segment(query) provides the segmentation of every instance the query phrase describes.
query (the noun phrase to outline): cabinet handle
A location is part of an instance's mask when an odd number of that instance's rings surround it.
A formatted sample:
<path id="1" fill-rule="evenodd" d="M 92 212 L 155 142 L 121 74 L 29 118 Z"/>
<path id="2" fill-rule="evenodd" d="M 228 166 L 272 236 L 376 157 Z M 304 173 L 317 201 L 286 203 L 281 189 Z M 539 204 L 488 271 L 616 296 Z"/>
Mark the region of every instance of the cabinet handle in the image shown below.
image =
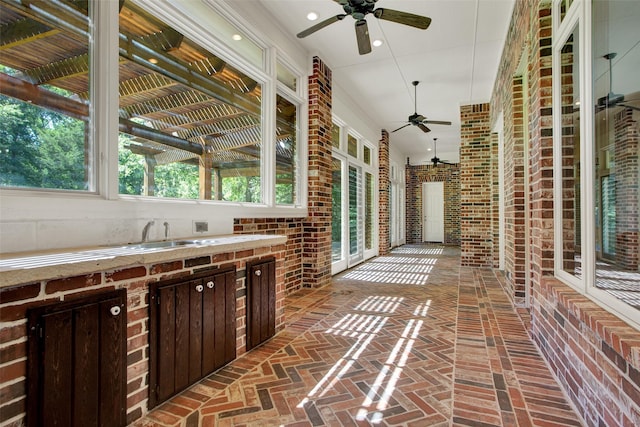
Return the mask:
<path id="1" fill-rule="evenodd" d="M 207 281 L 207 286 L 209 289 L 213 289 L 214 287 L 214 283 L 213 281 L 209 281 L 208 283 Z"/>
<path id="2" fill-rule="evenodd" d="M 261 270 L 256 270 L 255 273 L 256 276 L 261 276 Z"/>
<path id="3" fill-rule="evenodd" d="M 197 285 L 195 289 L 196 289 L 197 292 L 202 292 L 204 288 L 203 285 Z"/>
<path id="4" fill-rule="evenodd" d="M 118 306 L 114 306 L 110 308 L 110 313 L 114 316 L 118 316 L 120 314 L 121 310 L 122 309 Z"/>

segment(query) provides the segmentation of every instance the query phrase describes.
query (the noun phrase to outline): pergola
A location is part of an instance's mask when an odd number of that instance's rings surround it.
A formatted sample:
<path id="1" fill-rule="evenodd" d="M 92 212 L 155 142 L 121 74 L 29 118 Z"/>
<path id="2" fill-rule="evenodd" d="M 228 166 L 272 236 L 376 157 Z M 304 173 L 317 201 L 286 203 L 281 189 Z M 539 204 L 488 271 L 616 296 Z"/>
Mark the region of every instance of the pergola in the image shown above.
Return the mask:
<path id="1" fill-rule="evenodd" d="M 119 3 L 119 131 L 131 136 L 126 148 L 144 157 L 146 166 L 145 194 L 153 195 L 155 167 L 166 163 L 181 162 L 198 166 L 200 199 L 221 199 L 221 180 L 226 176 L 259 176 L 263 136 L 261 132 L 261 86 L 254 80 L 135 5 L 123 0 Z M 0 64 L 15 70 L 13 75 L 0 73 L 0 94 L 28 102 L 88 122 L 89 118 L 89 55 L 88 1 L 58 0 L 31 2 L 16 0 L 2 0 L 2 12 L 0 16 Z M 276 174 L 293 176 L 295 167 L 296 107 L 278 96 L 276 136 Z M 47 86 L 60 88 L 73 95 L 65 96 L 52 92 Z"/>

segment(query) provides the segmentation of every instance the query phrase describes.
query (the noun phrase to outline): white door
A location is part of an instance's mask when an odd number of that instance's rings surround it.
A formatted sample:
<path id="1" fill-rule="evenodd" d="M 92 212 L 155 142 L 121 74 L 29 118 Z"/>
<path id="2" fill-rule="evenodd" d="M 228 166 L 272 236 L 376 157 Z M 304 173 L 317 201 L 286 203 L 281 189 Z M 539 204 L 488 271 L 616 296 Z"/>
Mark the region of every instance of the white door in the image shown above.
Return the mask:
<path id="1" fill-rule="evenodd" d="M 423 241 L 428 242 L 444 242 L 444 182 L 427 182 L 422 185 L 423 197 Z"/>

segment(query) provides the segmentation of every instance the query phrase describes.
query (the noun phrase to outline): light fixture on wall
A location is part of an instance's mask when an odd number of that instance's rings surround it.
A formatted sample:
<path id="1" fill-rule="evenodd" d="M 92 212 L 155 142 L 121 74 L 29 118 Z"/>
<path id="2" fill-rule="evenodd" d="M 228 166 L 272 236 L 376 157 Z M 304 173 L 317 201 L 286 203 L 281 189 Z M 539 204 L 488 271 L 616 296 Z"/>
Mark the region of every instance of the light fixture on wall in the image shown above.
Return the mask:
<path id="1" fill-rule="evenodd" d="M 309 12 L 306 17 L 310 21 L 314 21 L 318 19 L 318 14 L 315 12 Z"/>

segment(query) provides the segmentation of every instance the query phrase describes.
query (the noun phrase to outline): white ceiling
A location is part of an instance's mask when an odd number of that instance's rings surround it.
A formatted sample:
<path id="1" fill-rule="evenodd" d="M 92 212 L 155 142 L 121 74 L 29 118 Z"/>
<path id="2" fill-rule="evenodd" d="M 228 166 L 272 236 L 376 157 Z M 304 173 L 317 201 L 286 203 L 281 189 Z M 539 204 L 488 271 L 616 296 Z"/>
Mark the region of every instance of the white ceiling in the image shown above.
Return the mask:
<path id="1" fill-rule="evenodd" d="M 431 17 L 432 21 L 427 31 L 396 23 L 377 19 L 370 14 L 366 16 L 371 40 L 380 39 L 385 43 L 380 47 L 373 47 L 371 53 L 364 55 L 358 54 L 353 18 L 348 17 L 299 40 L 306 50 L 317 55 L 330 66 L 333 72 L 333 81 L 349 92 L 354 101 L 380 129 L 393 130 L 401 126 L 414 111 L 414 87 L 411 82 L 417 79 L 417 112 L 432 120 L 453 121 L 453 126 L 429 125 L 432 131 L 426 134 L 413 125 L 390 134 L 390 144 L 400 150 L 414 164 L 425 162 L 434 155 L 426 150 L 433 146 L 433 139 L 438 137 L 437 156 L 450 161 L 458 161 L 460 126 L 459 105 L 489 101 L 513 7 L 514 0 L 379 0 L 375 6 Z M 297 33 L 325 19 L 343 12 L 341 5 L 332 0 L 250 0 L 260 2 L 279 24 L 284 32 L 294 38 Z M 312 11 L 320 16 L 314 23 L 306 19 L 306 15 Z"/>

